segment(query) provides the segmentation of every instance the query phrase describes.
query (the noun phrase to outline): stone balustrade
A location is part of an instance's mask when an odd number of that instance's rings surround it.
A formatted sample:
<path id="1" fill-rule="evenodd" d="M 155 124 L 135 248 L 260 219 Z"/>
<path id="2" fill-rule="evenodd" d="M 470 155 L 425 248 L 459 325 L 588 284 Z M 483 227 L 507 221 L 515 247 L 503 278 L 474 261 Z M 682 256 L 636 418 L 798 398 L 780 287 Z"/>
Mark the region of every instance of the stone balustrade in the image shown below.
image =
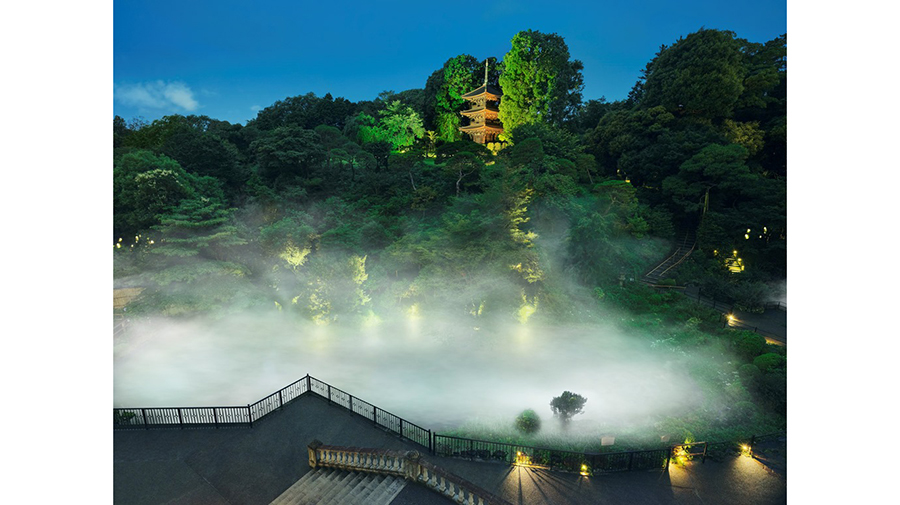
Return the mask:
<path id="1" fill-rule="evenodd" d="M 309 465 L 314 469 L 320 466 L 349 470 L 400 476 L 423 485 L 462 505 L 509 505 L 509 503 L 472 483 L 422 459 L 418 451 L 398 451 L 325 445 L 315 440 L 308 445 Z"/>

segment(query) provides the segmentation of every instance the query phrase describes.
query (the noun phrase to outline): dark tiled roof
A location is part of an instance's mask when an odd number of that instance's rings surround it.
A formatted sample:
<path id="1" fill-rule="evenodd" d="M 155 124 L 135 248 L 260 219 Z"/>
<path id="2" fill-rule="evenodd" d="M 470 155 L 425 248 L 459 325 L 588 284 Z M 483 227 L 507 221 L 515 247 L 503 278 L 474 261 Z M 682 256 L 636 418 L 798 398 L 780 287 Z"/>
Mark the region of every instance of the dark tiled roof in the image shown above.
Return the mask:
<path id="1" fill-rule="evenodd" d="M 493 94 L 498 96 L 502 96 L 502 92 L 498 89 L 490 85 L 483 85 L 478 88 L 461 96 L 464 98 L 473 98 L 478 96 L 484 93 L 488 93 Z"/>
<path id="2" fill-rule="evenodd" d="M 465 110 L 460 113 L 464 115 L 469 114 L 473 114 L 482 111 L 486 110 L 495 112 L 499 112 L 498 108 L 494 106 L 487 106 L 485 107 L 478 107 Z"/>

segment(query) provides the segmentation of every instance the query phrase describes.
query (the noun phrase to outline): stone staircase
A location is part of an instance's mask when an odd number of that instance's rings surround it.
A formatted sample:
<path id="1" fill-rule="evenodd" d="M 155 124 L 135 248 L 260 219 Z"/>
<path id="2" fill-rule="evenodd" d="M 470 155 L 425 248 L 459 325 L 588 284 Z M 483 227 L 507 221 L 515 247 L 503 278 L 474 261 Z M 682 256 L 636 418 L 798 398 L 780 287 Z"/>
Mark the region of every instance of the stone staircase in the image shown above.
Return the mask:
<path id="1" fill-rule="evenodd" d="M 693 229 L 689 229 L 685 234 L 681 242 L 672 254 L 646 274 L 642 280 L 646 283 L 652 285 L 657 285 L 665 276 L 669 271 L 682 262 L 692 253 L 696 245 L 696 233 Z"/>
<path id="2" fill-rule="evenodd" d="M 274 500 L 270 505 L 327 505 L 331 504 L 362 505 L 387 505 L 392 502 L 405 486 L 407 482 L 403 477 L 323 468 L 311 470 Z"/>

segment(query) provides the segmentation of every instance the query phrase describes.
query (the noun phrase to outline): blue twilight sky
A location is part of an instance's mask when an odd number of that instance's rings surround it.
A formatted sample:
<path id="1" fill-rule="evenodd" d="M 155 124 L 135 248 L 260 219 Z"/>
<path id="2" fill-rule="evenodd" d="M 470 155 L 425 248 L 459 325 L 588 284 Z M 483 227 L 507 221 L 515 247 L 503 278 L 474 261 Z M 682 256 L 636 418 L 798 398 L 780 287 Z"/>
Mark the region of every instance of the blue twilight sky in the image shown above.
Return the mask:
<path id="1" fill-rule="evenodd" d="M 513 34 L 526 28 L 564 36 L 572 58 L 584 62 L 584 100 L 606 97 L 609 101 L 625 98 L 644 67 L 663 43 L 668 45 L 701 27 L 729 30 L 750 41 L 765 42 L 787 31 L 786 0 L 729 1 L 705 0 L 570 1 L 554 3 L 510 0 L 465 2 L 392 1 L 219 1 L 115 0 L 114 5 L 114 113 L 128 119 L 139 115 L 150 121 L 168 114 L 204 114 L 217 119 L 242 123 L 256 116 L 256 111 L 284 98 L 310 92 L 321 96 L 328 92 L 354 101 L 374 99 L 380 91 L 423 88 L 429 75 L 451 57 L 467 53 L 479 58 L 505 56 Z"/>

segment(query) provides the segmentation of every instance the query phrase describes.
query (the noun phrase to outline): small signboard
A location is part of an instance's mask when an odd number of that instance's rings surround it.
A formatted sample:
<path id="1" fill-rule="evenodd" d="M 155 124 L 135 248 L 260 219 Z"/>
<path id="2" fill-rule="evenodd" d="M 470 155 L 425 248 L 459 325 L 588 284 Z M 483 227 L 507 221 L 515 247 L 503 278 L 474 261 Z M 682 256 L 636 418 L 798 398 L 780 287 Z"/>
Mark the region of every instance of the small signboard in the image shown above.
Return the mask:
<path id="1" fill-rule="evenodd" d="M 609 446 L 614 445 L 615 440 L 615 436 L 604 436 L 602 437 L 601 438 L 601 446 Z"/>

